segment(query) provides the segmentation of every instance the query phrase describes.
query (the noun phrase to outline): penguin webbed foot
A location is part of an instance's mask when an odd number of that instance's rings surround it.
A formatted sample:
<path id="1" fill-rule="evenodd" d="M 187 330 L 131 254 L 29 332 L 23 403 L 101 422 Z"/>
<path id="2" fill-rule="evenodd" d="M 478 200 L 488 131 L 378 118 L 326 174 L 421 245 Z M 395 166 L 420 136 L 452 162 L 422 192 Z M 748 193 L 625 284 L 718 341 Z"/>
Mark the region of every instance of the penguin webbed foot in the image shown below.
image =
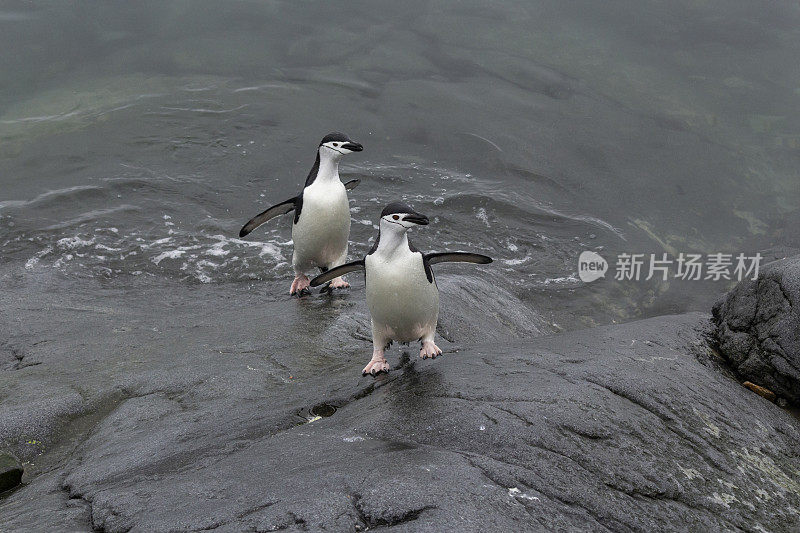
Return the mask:
<path id="1" fill-rule="evenodd" d="M 420 352 L 420 358 L 425 359 L 429 358 L 434 359 L 438 356 L 442 354 L 442 350 L 431 340 L 421 342 L 423 343 Z"/>
<path id="2" fill-rule="evenodd" d="M 307 295 L 311 293 L 309 286 L 310 286 L 310 281 L 308 277 L 304 275 L 300 275 L 295 277 L 291 286 L 290 291 L 290 295 L 295 296 L 301 297 Z"/>
<path id="3" fill-rule="evenodd" d="M 341 276 L 332 280 L 325 285 L 320 289 L 320 293 L 333 293 L 334 290 L 339 289 L 344 289 L 350 287 L 349 283 L 345 281 Z"/>
<path id="4" fill-rule="evenodd" d="M 375 376 L 383 372 L 387 373 L 390 371 L 390 367 L 386 359 L 382 354 L 378 355 L 376 354 L 364 368 L 362 371 L 362 376 L 370 375 Z"/>
<path id="5" fill-rule="evenodd" d="M 336 289 L 343 289 L 351 287 L 348 283 L 343 278 L 339 277 L 332 280 L 324 287 L 323 287 L 322 291 L 327 292 L 331 292 Z"/>

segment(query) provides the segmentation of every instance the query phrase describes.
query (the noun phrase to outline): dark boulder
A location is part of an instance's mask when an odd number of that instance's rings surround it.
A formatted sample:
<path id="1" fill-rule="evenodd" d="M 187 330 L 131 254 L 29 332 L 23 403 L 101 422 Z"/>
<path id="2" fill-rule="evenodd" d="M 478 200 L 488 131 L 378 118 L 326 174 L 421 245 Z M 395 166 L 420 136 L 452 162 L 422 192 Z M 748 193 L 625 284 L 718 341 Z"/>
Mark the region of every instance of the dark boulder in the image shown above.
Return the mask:
<path id="1" fill-rule="evenodd" d="M 741 282 L 714 306 L 713 315 L 720 352 L 742 378 L 766 388 L 796 404 L 800 404 L 800 302 L 800 255 L 765 265 L 756 280 L 746 280 Z"/>

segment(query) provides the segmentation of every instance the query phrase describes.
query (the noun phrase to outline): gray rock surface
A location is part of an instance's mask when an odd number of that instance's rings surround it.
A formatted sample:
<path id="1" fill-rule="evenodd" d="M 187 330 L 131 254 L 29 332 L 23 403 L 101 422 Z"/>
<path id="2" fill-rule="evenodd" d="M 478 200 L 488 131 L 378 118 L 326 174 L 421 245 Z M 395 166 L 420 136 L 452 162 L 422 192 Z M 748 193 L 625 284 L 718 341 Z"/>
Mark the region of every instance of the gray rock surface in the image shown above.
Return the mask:
<path id="1" fill-rule="evenodd" d="M 23 473 L 23 467 L 19 461 L 14 457 L 12 455 L 0 452 L 0 493 L 18 486 L 21 481 Z"/>
<path id="2" fill-rule="evenodd" d="M 741 282 L 714 306 L 713 313 L 719 349 L 736 372 L 743 378 L 765 387 L 796 404 L 800 404 L 800 255 L 765 265 L 756 280 L 746 280 Z"/>
<path id="3" fill-rule="evenodd" d="M 467 333 L 468 345 L 441 341 L 446 355 L 431 362 L 391 354 L 395 370 L 376 379 L 359 377 L 371 345 L 363 337 L 364 305 L 358 294 L 289 302 L 260 294 L 244 285 L 236 293 L 212 285 L 166 292 L 177 296 L 160 303 L 171 311 L 156 319 L 146 302 L 159 302 L 159 288 L 143 285 L 135 303 L 125 302 L 112 287 L 89 287 L 80 281 L 67 293 L 38 287 L 14 317 L 4 316 L 20 368 L 0 372 L 0 444 L 30 463 L 25 484 L 0 501 L 0 530 L 151 531 L 188 530 L 243 531 L 356 531 L 382 527 L 400 531 L 634 531 L 693 530 L 796 531 L 800 524 L 800 436 L 797 419 L 718 372 L 705 340 L 711 328 L 706 314 L 673 316 L 546 337 L 476 343 Z M 458 323 L 444 321 L 460 340 Z M 77 315 L 83 327 L 77 332 L 73 319 Z M 265 327 L 284 335 L 264 335 Z M 33 320 L 46 312 L 51 321 Z"/>

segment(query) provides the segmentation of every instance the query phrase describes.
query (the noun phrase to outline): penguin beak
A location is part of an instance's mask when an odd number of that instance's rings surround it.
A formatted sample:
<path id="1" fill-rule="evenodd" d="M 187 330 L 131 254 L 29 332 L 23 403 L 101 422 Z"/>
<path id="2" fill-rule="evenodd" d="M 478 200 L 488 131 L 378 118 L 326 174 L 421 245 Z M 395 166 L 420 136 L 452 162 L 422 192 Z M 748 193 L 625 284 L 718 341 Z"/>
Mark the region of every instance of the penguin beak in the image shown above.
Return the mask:
<path id="1" fill-rule="evenodd" d="M 349 150 L 352 152 L 359 152 L 363 150 L 363 146 L 359 143 L 353 142 L 348 142 L 344 144 L 343 143 L 342 148 Z"/>
<path id="2" fill-rule="evenodd" d="M 403 221 L 410 222 L 419 225 L 428 225 L 429 223 L 428 217 L 424 215 L 417 213 L 411 213 L 413 214 L 408 214 L 403 217 Z"/>

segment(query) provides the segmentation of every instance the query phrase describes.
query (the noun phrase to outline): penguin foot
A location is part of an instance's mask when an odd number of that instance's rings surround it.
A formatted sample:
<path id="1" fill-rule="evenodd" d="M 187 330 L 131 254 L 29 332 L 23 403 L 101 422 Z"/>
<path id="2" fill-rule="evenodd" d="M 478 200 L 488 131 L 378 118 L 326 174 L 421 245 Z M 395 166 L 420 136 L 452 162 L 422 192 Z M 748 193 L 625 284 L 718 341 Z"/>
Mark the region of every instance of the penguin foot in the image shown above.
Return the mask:
<path id="1" fill-rule="evenodd" d="M 382 372 L 389 373 L 390 367 L 387 361 L 383 355 L 373 355 L 373 357 L 369 363 L 365 367 L 362 371 L 362 375 L 365 376 L 369 374 L 374 376 Z"/>
<path id="2" fill-rule="evenodd" d="M 425 359 L 429 358 L 433 359 L 442 354 L 442 350 L 432 341 L 422 341 L 422 347 L 420 351 L 420 358 Z"/>
<path id="3" fill-rule="evenodd" d="M 305 294 L 310 294 L 310 281 L 308 277 L 303 274 L 295 277 L 290 289 L 290 295 L 296 295 L 301 296 Z"/>
<path id="4" fill-rule="evenodd" d="M 330 289 L 339 289 L 348 288 L 350 287 L 349 283 L 345 281 L 342 277 L 339 277 L 332 280 L 329 285 Z"/>
<path id="5" fill-rule="evenodd" d="M 350 287 L 349 283 L 345 281 L 340 277 L 331 281 L 321 289 L 320 293 L 331 293 L 335 289 L 342 289 Z"/>

